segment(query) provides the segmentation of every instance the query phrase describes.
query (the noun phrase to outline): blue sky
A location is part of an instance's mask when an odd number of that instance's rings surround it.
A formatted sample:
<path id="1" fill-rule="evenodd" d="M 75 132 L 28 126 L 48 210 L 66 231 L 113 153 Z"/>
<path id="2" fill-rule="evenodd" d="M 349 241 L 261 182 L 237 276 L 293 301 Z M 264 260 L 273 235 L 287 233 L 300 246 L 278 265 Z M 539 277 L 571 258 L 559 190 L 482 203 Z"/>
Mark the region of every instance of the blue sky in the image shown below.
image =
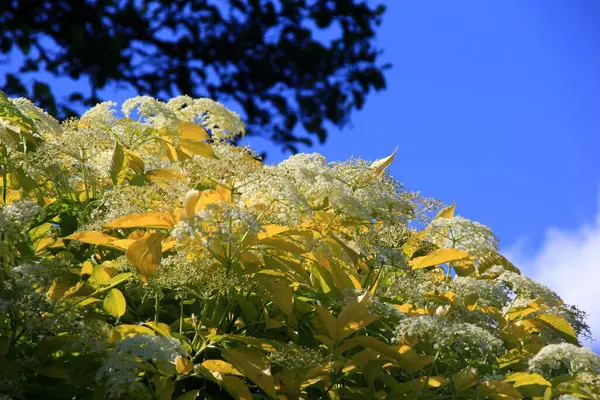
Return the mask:
<path id="1" fill-rule="evenodd" d="M 456 201 L 458 214 L 490 226 L 501 240 L 502 248 L 522 266 L 525 272 L 558 290 L 570 302 L 577 302 L 590 314 L 596 336 L 600 339 L 600 296 L 589 283 L 600 276 L 600 220 L 598 212 L 600 121 L 600 25 L 596 23 L 600 4 L 594 1 L 522 0 L 486 1 L 405 1 L 387 0 L 388 8 L 376 44 L 385 51 L 381 62 L 394 64 L 387 74 L 388 90 L 368 97 L 365 108 L 352 116 L 352 128 L 332 129 L 326 143 L 304 151 L 318 151 L 331 160 L 345 159 L 353 155 L 371 159 L 387 156 L 398 144 L 399 150 L 390 172 L 407 187 L 450 203 Z M 267 142 L 250 138 L 247 142 L 258 150 L 267 150 L 271 163 L 287 157 Z M 104 97 L 121 101 L 133 94 L 127 91 L 114 92 L 113 88 L 103 91 Z M 74 82 L 58 79 L 53 87 L 62 86 L 66 93 L 72 90 Z"/>

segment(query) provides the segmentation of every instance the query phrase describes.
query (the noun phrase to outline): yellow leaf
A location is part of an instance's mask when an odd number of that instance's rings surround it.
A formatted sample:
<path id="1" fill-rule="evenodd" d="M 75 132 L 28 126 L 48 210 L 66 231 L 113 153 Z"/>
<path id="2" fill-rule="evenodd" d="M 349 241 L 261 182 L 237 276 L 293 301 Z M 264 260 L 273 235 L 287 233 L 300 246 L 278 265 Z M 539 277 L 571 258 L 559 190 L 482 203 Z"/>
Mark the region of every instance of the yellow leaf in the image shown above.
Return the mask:
<path id="1" fill-rule="evenodd" d="M 234 366 L 229 363 L 225 361 L 221 360 L 207 360 L 202 363 L 202 366 L 206 368 L 211 371 L 216 371 L 223 375 L 234 375 L 243 376 Z"/>
<path id="2" fill-rule="evenodd" d="M 478 377 L 478 370 L 473 367 L 467 367 L 457 373 L 452 379 L 454 388 L 457 392 L 461 392 L 471 387 L 476 384 Z"/>
<path id="3" fill-rule="evenodd" d="M 177 373 L 181 375 L 187 374 L 193 370 L 193 362 L 189 359 L 181 356 L 177 356 L 175 360 L 175 365 Z"/>
<path id="4" fill-rule="evenodd" d="M 300 255 L 308 252 L 309 251 L 290 241 L 279 238 L 266 238 L 259 241 L 258 244 L 265 245 L 273 247 L 279 250 L 293 254 Z"/>
<path id="5" fill-rule="evenodd" d="M 80 232 L 69 235 L 63 239 L 76 240 L 83 243 L 95 245 L 102 245 L 110 243 L 118 239 L 112 236 L 99 232 Z"/>
<path id="6" fill-rule="evenodd" d="M 120 318 L 124 314 L 126 310 L 126 301 L 123 295 L 120 290 L 114 288 L 110 290 L 105 298 L 103 305 L 107 312 L 116 318 Z"/>
<path id="7" fill-rule="evenodd" d="M 92 275 L 93 273 L 93 265 L 90 261 L 86 261 L 82 264 L 82 268 L 80 274 L 81 276 L 86 275 Z"/>
<path id="8" fill-rule="evenodd" d="M 193 217 L 196 213 L 196 205 L 200 197 L 201 192 L 197 190 L 190 190 L 185 194 L 183 202 L 184 207 L 185 211 L 186 217 L 189 218 Z"/>
<path id="9" fill-rule="evenodd" d="M 317 318 L 320 323 L 324 326 L 327 333 L 330 338 L 335 341 L 338 339 L 337 324 L 336 320 L 333 315 L 329 311 L 329 310 L 321 306 L 316 305 L 315 307 L 318 313 Z"/>
<path id="10" fill-rule="evenodd" d="M 495 380 L 491 380 L 481 383 L 478 387 L 478 391 L 480 394 L 493 399 L 502 400 L 507 400 L 520 399 L 523 397 L 521 393 L 509 383 Z"/>
<path id="11" fill-rule="evenodd" d="M 155 232 L 146 235 L 143 238 L 136 241 L 128 247 L 126 254 L 128 261 L 135 266 L 137 271 L 143 280 L 146 281 L 155 273 L 159 266 L 162 258 L 162 251 L 161 242 L 164 236 L 160 233 Z"/>
<path id="12" fill-rule="evenodd" d="M 504 381 L 507 382 L 513 382 L 513 387 L 518 387 L 522 386 L 533 385 L 552 386 L 553 385 L 542 376 L 538 374 L 534 373 L 520 372 L 516 372 L 507 377 Z"/>
<path id="13" fill-rule="evenodd" d="M 243 349 L 239 349 L 227 348 L 220 351 L 229 362 L 246 377 L 251 380 L 265 392 L 269 397 L 275 397 L 276 395 L 273 379 L 271 375 L 269 365 L 264 362 L 264 353 L 253 351 L 247 348 Z"/>
<path id="14" fill-rule="evenodd" d="M 133 152 L 127 149 L 125 149 L 125 153 L 127 157 L 127 163 L 130 168 L 135 172 L 140 174 L 144 172 L 145 167 L 143 159 L 136 153 Z"/>
<path id="15" fill-rule="evenodd" d="M 124 216 L 112 221 L 106 225 L 106 228 L 144 228 L 167 229 L 172 229 L 175 225 L 173 218 L 168 213 L 160 212 L 153 213 L 146 213 L 132 214 Z"/>
<path id="16" fill-rule="evenodd" d="M 200 141 L 209 140 L 210 137 L 204 128 L 200 125 L 191 122 L 185 121 L 180 121 L 178 128 L 179 137 L 180 141 L 183 139 L 195 140 Z"/>
<path id="17" fill-rule="evenodd" d="M 107 285 L 110 279 L 110 275 L 108 271 L 107 270 L 106 266 L 101 264 L 102 265 L 97 265 L 93 267 L 92 275 L 94 279 L 98 285 Z"/>
<path id="18" fill-rule="evenodd" d="M 353 300 L 344 307 L 337 318 L 336 329 L 339 335 L 339 339 L 343 339 L 353 333 L 375 321 L 379 317 L 370 315 L 367 307 L 361 302 Z"/>
<path id="19" fill-rule="evenodd" d="M 262 270 L 254 276 L 255 278 L 261 286 L 267 289 L 267 291 L 274 304 L 281 309 L 284 313 L 288 314 L 293 311 L 293 293 L 289 286 L 289 281 L 283 277 L 277 274 L 273 274 L 270 272 L 277 272 L 272 270 Z"/>
<path id="20" fill-rule="evenodd" d="M 271 237 L 283 232 L 289 231 L 291 227 L 273 224 L 263 225 L 264 232 L 262 232 L 257 235 L 259 240 Z"/>
<path id="21" fill-rule="evenodd" d="M 563 337 L 571 342 L 576 343 L 578 342 L 577 336 L 573 328 L 565 318 L 556 315 L 548 314 L 541 314 L 536 316 L 536 319 L 541 321 L 553 329 Z"/>
<path id="22" fill-rule="evenodd" d="M 453 202 L 450 206 L 446 207 L 439 211 L 435 218 L 435 219 L 444 218 L 452 218 L 454 215 L 455 207 L 455 203 Z"/>
<path id="23" fill-rule="evenodd" d="M 425 256 L 412 259 L 409 263 L 412 267 L 412 269 L 417 269 L 424 268 L 440 264 L 456 261 L 463 261 L 469 259 L 469 255 L 464 251 L 458 249 L 448 248 L 443 248 L 435 250 L 431 253 Z"/>
<path id="24" fill-rule="evenodd" d="M 371 168 L 372 169 L 379 175 L 392 163 L 395 157 L 398 148 L 397 146 L 393 153 L 389 156 L 382 159 L 379 159 L 372 163 Z"/>
<path id="25" fill-rule="evenodd" d="M 157 323 L 153 321 L 149 321 L 144 323 L 144 324 L 154 330 L 155 332 L 167 337 L 171 337 L 172 335 L 170 326 L 164 323 L 160 323 L 160 322 Z"/>
<path id="26" fill-rule="evenodd" d="M 144 175 L 152 181 L 180 181 L 184 179 L 184 176 L 180 173 L 174 170 L 169 169 L 165 168 L 158 168 L 147 171 Z"/>
<path id="27" fill-rule="evenodd" d="M 120 324 L 122 325 L 117 325 L 114 329 L 122 336 L 134 335 L 141 334 L 151 335 L 155 335 L 154 331 L 146 327 L 138 325 L 124 324 Z"/>

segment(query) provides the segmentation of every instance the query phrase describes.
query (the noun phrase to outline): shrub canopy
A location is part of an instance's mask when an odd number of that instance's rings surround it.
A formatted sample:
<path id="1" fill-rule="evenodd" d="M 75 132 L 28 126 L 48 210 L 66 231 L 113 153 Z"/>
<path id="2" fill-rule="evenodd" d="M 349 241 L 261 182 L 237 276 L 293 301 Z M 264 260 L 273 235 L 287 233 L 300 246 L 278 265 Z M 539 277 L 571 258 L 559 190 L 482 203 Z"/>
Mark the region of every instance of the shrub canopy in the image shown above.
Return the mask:
<path id="1" fill-rule="evenodd" d="M 10 398 L 81 399 L 319 399 L 411 398 L 504 399 L 600 398 L 600 357 L 578 343 L 589 333 L 582 311 L 564 303 L 556 292 L 528 278 L 498 251 L 498 240 L 488 227 L 455 215 L 455 208 L 407 190 L 386 172 L 395 154 L 371 163 L 361 159 L 330 163 L 320 154 L 298 154 L 276 165 L 263 165 L 251 150 L 230 144 L 245 129 L 240 117 L 213 100 L 181 96 L 164 103 L 149 97 L 136 97 L 122 104 L 122 118 L 116 116 L 113 103 L 99 103 L 80 118 L 58 122 L 26 99 L 10 99 L 0 93 L 0 186 L 0 391 Z"/>

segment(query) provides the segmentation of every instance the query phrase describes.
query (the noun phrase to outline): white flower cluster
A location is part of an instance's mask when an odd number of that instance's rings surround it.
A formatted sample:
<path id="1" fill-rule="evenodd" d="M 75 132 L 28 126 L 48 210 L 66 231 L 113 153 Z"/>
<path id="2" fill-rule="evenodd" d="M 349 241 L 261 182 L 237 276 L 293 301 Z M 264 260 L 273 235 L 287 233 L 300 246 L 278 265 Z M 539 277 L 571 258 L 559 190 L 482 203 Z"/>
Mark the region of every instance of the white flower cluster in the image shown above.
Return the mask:
<path id="1" fill-rule="evenodd" d="M 326 359 L 319 351 L 303 347 L 302 347 L 291 342 L 287 344 L 278 343 L 275 350 L 267 357 L 270 362 L 284 368 L 285 371 L 291 370 L 298 371 L 305 371 L 322 364 Z"/>
<path id="2" fill-rule="evenodd" d="M 117 120 L 114 107 L 117 105 L 115 102 L 101 102 L 96 105 L 87 111 L 82 115 L 81 120 L 91 125 L 95 125 L 107 127 L 112 127 Z"/>
<path id="3" fill-rule="evenodd" d="M 447 357 L 466 358 L 472 358 L 484 361 L 491 356 L 497 356 L 501 354 L 503 350 L 503 342 L 487 330 L 469 323 L 456 323 L 445 320 L 438 316 L 434 316 L 424 315 L 405 319 L 401 321 L 396 330 L 396 340 L 399 342 L 403 335 L 412 336 L 417 336 L 419 340 L 429 343 L 434 349 L 438 350 Z"/>
<path id="4" fill-rule="evenodd" d="M 32 201 L 28 200 L 19 200 L 11 203 L 1 208 L 0 209 L 0 234 L 4 235 L 7 239 L 17 240 L 25 238 L 26 230 L 29 223 L 34 219 L 42 212 L 42 208 Z"/>
<path id="5" fill-rule="evenodd" d="M 449 289 L 457 294 L 457 298 L 461 300 L 468 296 L 476 295 L 478 299 L 478 304 L 482 306 L 492 306 L 500 308 L 504 306 L 509 300 L 508 294 L 503 286 L 497 282 L 474 278 L 475 277 L 461 277 L 457 276 L 450 282 Z"/>
<path id="6" fill-rule="evenodd" d="M 342 163 L 328 163 L 322 155 L 315 153 L 294 155 L 276 166 L 291 179 L 311 207 L 316 208 L 327 204 L 338 213 L 348 217 L 366 220 L 393 220 L 394 216 L 406 211 L 409 207 L 408 203 L 400 194 L 400 188 L 396 182 L 383 176 L 372 180 L 367 180 L 373 173 L 368 163 L 357 159 Z"/>
<path id="7" fill-rule="evenodd" d="M 43 134 L 51 132 L 58 132 L 60 128 L 58 121 L 43 110 L 33 104 L 30 100 L 23 98 L 16 98 L 10 100 L 24 115 L 29 116 L 32 120 L 38 133 Z"/>
<path id="8" fill-rule="evenodd" d="M 228 109 L 221 104 L 211 99 L 206 98 L 194 99 L 188 96 L 179 96 L 172 99 L 166 104 L 168 108 L 174 111 L 182 119 L 199 123 L 210 131 L 214 139 L 225 140 L 232 139 L 237 136 L 245 134 L 245 126 L 238 114 Z"/>
<path id="9" fill-rule="evenodd" d="M 488 253 L 489 251 L 498 249 L 498 240 L 495 236 L 490 228 L 477 222 L 469 220 L 459 216 L 449 218 L 439 218 L 434 220 L 430 223 L 428 233 L 425 239 L 430 241 L 440 247 L 445 248 L 455 248 L 463 250 L 475 257 L 482 256 Z"/>
<path id="10" fill-rule="evenodd" d="M 550 306 L 560 306 L 564 304 L 563 300 L 553 291 L 548 287 L 525 276 L 511 271 L 503 271 L 496 280 L 503 283 L 509 287 L 523 304 L 529 303 L 531 301 L 541 298 Z M 488 273 L 492 273 L 491 269 Z M 493 271 L 498 271 L 497 269 Z"/>
<path id="11" fill-rule="evenodd" d="M 558 344 L 551 344 L 544 347 L 534 356 L 529 361 L 529 369 L 531 372 L 544 373 L 550 373 L 556 369 L 566 368 L 569 373 L 589 372 L 595 374 L 600 374 L 600 356 L 595 353 L 590 348 L 581 347 L 568 343 L 562 343 Z"/>
<path id="12" fill-rule="evenodd" d="M 240 207 L 236 207 L 224 202 L 219 202 L 210 204 L 191 218 L 181 222 L 170 234 L 179 241 L 182 242 L 192 238 L 199 238 L 205 246 L 210 246 L 216 238 L 222 244 L 239 242 L 245 234 L 257 234 L 263 230 L 262 225 L 254 215 L 240 205 Z"/>
<path id="13" fill-rule="evenodd" d="M 177 339 L 159 336 L 138 334 L 134 336 L 127 337 L 119 342 L 104 361 L 96 376 L 97 380 L 106 383 L 110 398 L 119 398 L 124 394 L 130 393 L 143 386 L 136 380 L 143 365 L 139 362 L 151 362 L 158 366 L 173 364 L 178 356 L 186 356 L 187 352 Z"/>

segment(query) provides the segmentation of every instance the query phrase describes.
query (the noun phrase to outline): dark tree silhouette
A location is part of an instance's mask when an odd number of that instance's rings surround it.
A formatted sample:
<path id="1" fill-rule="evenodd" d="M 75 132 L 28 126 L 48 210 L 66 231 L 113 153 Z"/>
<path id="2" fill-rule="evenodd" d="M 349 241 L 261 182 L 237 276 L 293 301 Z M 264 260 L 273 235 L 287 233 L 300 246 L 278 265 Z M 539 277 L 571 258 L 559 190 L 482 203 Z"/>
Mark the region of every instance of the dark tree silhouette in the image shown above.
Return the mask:
<path id="1" fill-rule="evenodd" d="M 323 143 L 327 137 L 326 121 L 338 126 L 345 126 L 353 109 L 361 109 L 370 90 L 385 89 L 384 71 L 390 65 L 379 65 L 380 51 L 374 45 L 375 29 L 380 23 L 386 7 L 356 0 L 12 0 L 2 0 L 0 4 L 0 50 L 5 56 L 19 50 L 25 58 L 18 74 L 4 73 L 5 83 L 2 90 L 11 95 L 27 96 L 59 118 L 74 114 L 73 104 L 90 105 L 100 101 L 98 90 L 110 85 L 132 86 L 136 92 L 164 99 L 180 94 L 237 102 L 243 108 L 249 134 L 260 135 L 279 143 L 286 150 L 297 151 L 297 143 L 312 144 L 313 134 Z M 89 79 L 91 95 L 76 91 L 67 98 L 56 99 L 50 86 L 35 75 L 42 69 L 54 75 Z M 298 134 L 297 125 L 302 125 L 310 135 Z"/>

